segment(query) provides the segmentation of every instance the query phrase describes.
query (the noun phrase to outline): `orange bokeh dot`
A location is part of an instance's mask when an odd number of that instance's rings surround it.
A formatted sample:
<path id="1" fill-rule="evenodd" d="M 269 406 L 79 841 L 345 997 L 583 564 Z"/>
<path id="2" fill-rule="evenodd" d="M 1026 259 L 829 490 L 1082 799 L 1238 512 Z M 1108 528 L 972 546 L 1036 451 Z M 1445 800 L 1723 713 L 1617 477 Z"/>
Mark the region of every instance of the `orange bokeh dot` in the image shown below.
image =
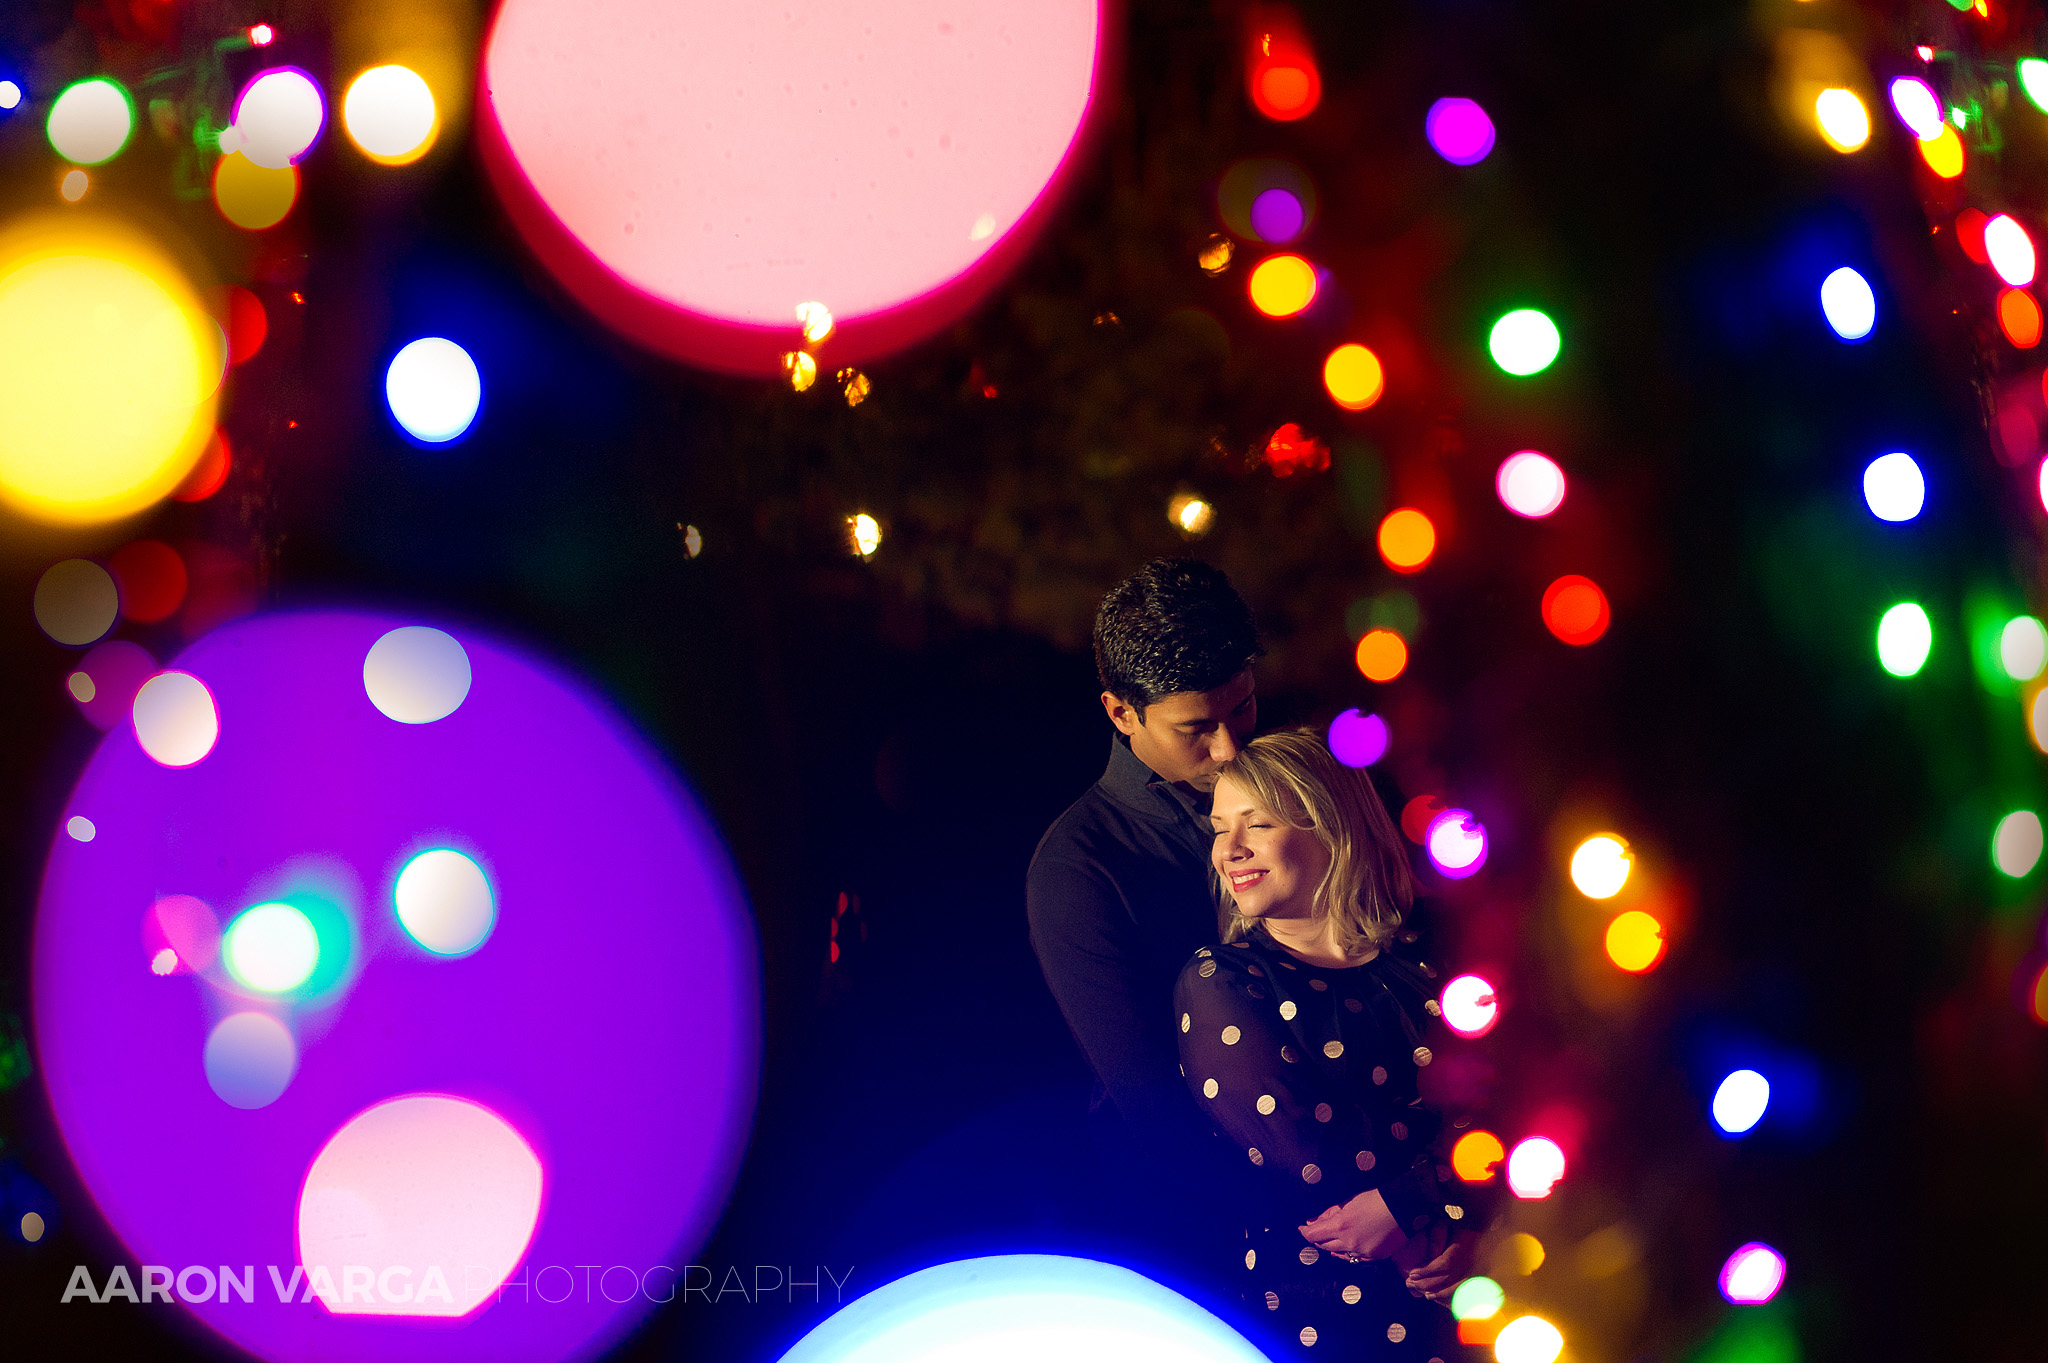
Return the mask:
<path id="1" fill-rule="evenodd" d="M 121 613 L 130 620 L 140 623 L 154 623 L 168 618 L 183 602 L 188 586 L 188 574 L 183 560 L 173 548 L 159 541 L 144 539 L 127 544 L 112 555 L 108 565 L 117 587 Z"/>
<path id="2" fill-rule="evenodd" d="M 1360 671 L 1367 679 L 1379 682 L 1386 682 L 1398 677 L 1405 668 L 1408 660 L 1408 648 L 1404 639 L 1397 632 L 1387 629 L 1374 629 L 1361 638 L 1356 649 L 1356 663 Z"/>
<path id="3" fill-rule="evenodd" d="M 1253 305 L 1266 316 L 1278 318 L 1296 315 L 1308 307 L 1317 295 L 1316 269 L 1299 255 L 1279 254 L 1261 261 L 1250 274 L 1248 288 Z"/>
<path id="4" fill-rule="evenodd" d="M 1616 966 L 1631 973 L 1642 973 L 1654 967 L 1662 958 L 1666 945 L 1663 935 L 1663 925 L 1651 914 L 1638 910 L 1631 910 L 1618 916 L 1609 924 L 1604 941 L 1606 953 Z"/>
<path id="5" fill-rule="evenodd" d="M 1590 644 L 1604 635 L 1611 619 L 1608 601 L 1598 585 L 1581 575 L 1567 575 L 1554 580 L 1543 594 L 1541 609 L 1543 620 L 1553 634 L 1565 643 L 1581 646 Z"/>
<path id="6" fill-rule="evenodd" d="M 2030 995 L 2030 1014 L 2037 1023 L 2048 1025 L 2048 965 L 2044 965 L 2036 975 Z"/>
<path id="7" fill-rule="evenodd" d="M 2043 330 L 2043 315 L 2041 307 L 2028 291 L 2018 288 L 2007 288 L 2000 292 L 1997 299 L 1997 315 L 2002 332 L 2015 347 L 2024 349 L 2033 347 L 2039 343 Z"/>
<path id="8" fill-rule="evenodd" d="M 1436 533 L 1434 525 L 1426 514 L 1415 508 L 1399 508 L 1389 513 L 1380 523 L 1377 540 L 1379 551 L 1385 562 L 1398 572 L 1409 573 L 1419 571 L 1431 559 L 1436 547 Z"/>
<path id="9" fill-rule="evenodd" d="M 1466 1182 L 1485 1182 L 1493 1177 L 1507 1153 L 1502 1141 L 1490 1131 L 1481 1129 L 1468 1132 L 1457 1141 L 1452 1152 L 1452 1166 L 1459 1178 Z"/>
<path id="10" fill-rule="evenodd" d="M 1265 30 L 1254 35 L 1248 83 L 1251 100 L 1261 114 L 1276 121 L 1292 121 L 1306 116 L 1318 106 L 1321 93 L 1320 74 L 1309 47 L 1299 32 Z"/>

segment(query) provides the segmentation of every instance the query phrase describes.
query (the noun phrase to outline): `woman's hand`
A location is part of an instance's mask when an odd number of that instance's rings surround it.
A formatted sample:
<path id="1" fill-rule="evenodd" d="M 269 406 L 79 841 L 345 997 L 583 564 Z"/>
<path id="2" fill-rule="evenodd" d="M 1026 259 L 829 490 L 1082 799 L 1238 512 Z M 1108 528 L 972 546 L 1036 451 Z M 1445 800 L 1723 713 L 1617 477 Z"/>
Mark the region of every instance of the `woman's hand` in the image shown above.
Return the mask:
<path id="1" fill-rule="evenodd" d="M 1407 1240 L 1377 1190 L 1366 1190 L 1340 1207 L 1331 1207 L 1310 1222 L 1297 1228 L 1308 1241 L 1324 1251 L 1355 1259 L 1389 1258 L 1403 1247 Z"/>

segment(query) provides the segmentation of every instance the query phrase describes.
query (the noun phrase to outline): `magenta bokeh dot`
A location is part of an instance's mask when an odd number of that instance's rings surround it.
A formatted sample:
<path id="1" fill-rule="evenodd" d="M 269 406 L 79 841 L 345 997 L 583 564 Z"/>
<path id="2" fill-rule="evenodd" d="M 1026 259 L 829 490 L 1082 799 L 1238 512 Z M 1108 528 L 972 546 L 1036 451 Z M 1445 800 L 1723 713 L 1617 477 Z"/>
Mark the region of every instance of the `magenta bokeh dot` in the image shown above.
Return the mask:
<path id="1" fill-rule="evenodd" d="M 1338 715 L 1331 723 L 1328 733 L 1328 744 L 1332 753 L 1340 762 L 1353 767 L 1368 767 L 1384 756 L 1390 741 L 1390 732 L 1384 720 L 1376 714 L 1366 716 L 1354 707 Z"/>
<path id="2" fill-rule="evenodd" d="M 1490 118 L 1479 104 L 1468 98 L 1452 97 L 1437 100 L 1426 115 L 1425 129 L 1428 140 L 1437 153 L 1452 164 L 1464 166 L 1476 164 L 1487 156 L 1495 144 L 1495 128 Z"/>
<path id="3" fill-rule="evenodd" d="M 1257 195 L 1253 201 L 1249 213 L 1250 224 L 1255 234 L 1266 243 L 1282 243 L 1290 241 L 1300 233 L 1306 216 L 1301 202 L 1292 192 L 1282 188 L 1270 188 Z"/>

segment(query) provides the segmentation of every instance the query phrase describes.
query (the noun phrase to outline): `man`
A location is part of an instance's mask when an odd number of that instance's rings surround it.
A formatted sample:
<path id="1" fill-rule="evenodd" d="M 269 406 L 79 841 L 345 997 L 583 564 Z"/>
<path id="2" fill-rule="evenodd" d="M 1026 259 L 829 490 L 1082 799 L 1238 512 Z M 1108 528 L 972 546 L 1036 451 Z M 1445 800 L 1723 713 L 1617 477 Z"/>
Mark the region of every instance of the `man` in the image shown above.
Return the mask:
<path id="1" fill-rule="evenodd" d="M 1050 827 L 1034 855 L 1026 880 L 1030 937 L 1049 986 L 1098 1081 L 1089 1109 L 1113 1171 L 1108 1185 L 1127 1197 L 1118 1219 L 1137 1219 L 1140 1236 L 1192 1273 L 1209 1254 L 1211 1233 L 1229 1222 L 1227 1174 L 1179 1073 L 1170 994 L 1177 974 L 1194 950 L 1217 941 L 1221 928 L 1209 882 L 1209 798 L 1220 766 L 1234 757 L 1257 723 L 1252 661 L 1263 653 L 1250 611 L 1220 570 L 1195 560 L 1156 560 L 1113 588 L 1102 601 L 1093 632 L 1103 708 L 1116 731 L 1104 775 Z"/>

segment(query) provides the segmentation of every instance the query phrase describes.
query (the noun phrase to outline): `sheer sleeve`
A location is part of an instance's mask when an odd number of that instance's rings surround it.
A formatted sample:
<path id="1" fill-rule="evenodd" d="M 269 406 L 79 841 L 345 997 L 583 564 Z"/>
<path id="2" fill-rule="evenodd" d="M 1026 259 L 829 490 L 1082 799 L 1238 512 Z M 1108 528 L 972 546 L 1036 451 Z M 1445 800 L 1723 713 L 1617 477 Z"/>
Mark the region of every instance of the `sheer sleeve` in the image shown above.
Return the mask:
<path id="1" fill-rule="evenodd" d="M 1183 1075 L 1197 1102 L 1220 1133 L 1260 1170 L 1266 1204 L 1276 1218 L 1292 1216 L 1299 1225 L 1375 1184 L 1370 1121 L 1302 1052 L 1252 963 L 1207 948 L 1185 967 L 1174 990 Z"/>

